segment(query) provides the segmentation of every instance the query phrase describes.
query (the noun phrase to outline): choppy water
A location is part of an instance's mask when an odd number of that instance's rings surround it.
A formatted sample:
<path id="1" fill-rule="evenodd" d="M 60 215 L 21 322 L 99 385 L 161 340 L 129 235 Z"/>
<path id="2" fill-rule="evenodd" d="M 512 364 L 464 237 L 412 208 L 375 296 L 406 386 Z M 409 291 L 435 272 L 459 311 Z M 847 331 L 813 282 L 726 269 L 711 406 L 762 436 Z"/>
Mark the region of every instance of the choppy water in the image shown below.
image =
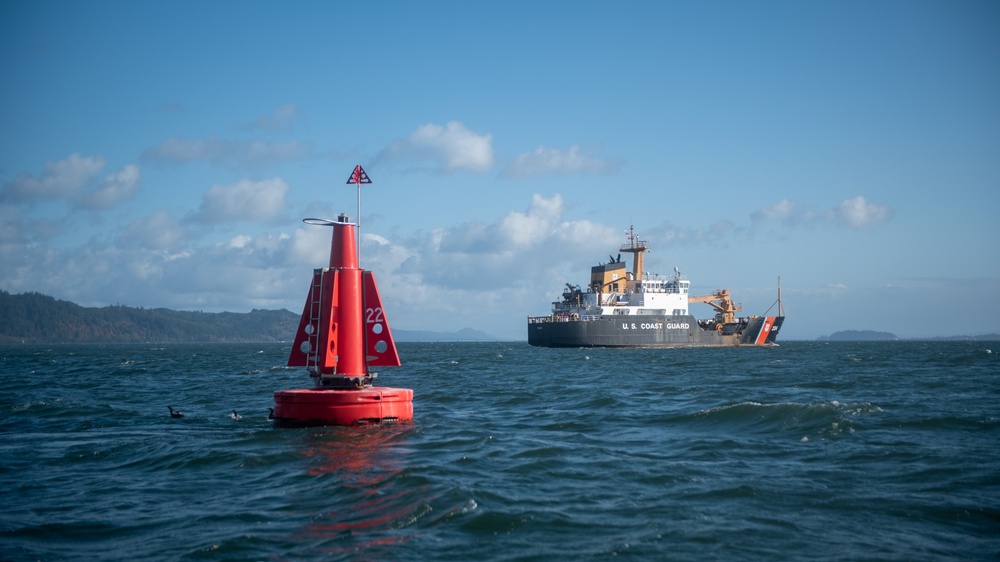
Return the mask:
<path id="1" fill-rule="evenodd" d="M 415 424 L 394 427 L 275 429 L 266 418 L 274 390 L 309 386 L 303 370 L 284 368 L 288 345 L 0 346 L 0 491 L 0 560 L 604 560 L 613 557 L 641 560 L 996 560 L 1000 555 L 1000 349 L 997 343 L 786 343 L 774 349 L 549 350 L 518 343 L 400 344 L 403 367 L 381 371 L 379 385 L 414 388 Z M 167 404 L 186 412 L 185 419 L 169 418 Z M 228 418 L 233 408 L 245 418 L 237 423 Z"/>

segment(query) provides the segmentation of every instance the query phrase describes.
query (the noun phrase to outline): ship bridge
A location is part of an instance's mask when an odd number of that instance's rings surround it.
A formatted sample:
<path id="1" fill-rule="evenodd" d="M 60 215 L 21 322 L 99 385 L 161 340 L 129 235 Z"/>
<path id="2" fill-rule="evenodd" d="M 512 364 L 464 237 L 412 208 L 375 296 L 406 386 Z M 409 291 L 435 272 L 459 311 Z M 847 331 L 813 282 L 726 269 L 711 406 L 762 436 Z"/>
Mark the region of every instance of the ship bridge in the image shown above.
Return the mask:
<path id="1" fill-rule="evenodd" d="M 616 310 L 614 314 L 655 314 L 688 315 L 688 297 L 690 285 L 690 281 L 675 278 L 671 279 L 663 279 L 658 276 L 648 274 L 639 281 L 630 281 L 628 291 L 611 302 L 631 310 Z"/>
<path id="2" fill-rule="evenodd" d="M 647 273 L 644 278 L 636 282 L 633 290 L 637 292 L 650 293 L 664 293 L 681 294 L 685 295 L 689 294 L 690 285 L 690 281 L 676 277 L 671 279 L 662 279 L 655 275 L 651 277 Z"/>

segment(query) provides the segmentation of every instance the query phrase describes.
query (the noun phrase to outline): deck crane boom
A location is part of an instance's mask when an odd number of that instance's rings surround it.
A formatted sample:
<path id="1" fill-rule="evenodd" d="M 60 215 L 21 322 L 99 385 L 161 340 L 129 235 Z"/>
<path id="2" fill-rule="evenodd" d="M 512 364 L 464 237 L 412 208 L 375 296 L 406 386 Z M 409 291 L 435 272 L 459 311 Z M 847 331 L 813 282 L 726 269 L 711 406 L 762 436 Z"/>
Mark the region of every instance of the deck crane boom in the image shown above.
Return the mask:
<path id="1" fill-rule="evenodd" d="M 731 295 L 729 289 L 720 289 L 709 295 L 689 297 L 689 302 L 693 303 L 698 302 L 703 302 L 708 304 L 714 308 L 721 317 L 722 323 L 727 324 L 735 322 L 735 313 L 742 311 L 742 305 L 734 303 L 731 299 Z"/>

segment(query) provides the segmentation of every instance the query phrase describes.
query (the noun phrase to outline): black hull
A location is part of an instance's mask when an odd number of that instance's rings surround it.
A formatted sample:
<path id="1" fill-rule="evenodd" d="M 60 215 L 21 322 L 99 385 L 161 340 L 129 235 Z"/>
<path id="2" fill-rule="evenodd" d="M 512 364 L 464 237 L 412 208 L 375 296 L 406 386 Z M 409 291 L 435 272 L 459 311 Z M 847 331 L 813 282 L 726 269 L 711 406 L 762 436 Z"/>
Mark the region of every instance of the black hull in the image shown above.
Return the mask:
<path id="1" fill-rule="evenodd" d="M 590 320 L 547 317 L 528 318 L 528 341 L 531 345 L 545 347 L 693 347 L 719 346 L 773 345 L 785 317 L 752 317 L 733 324 L 726 324 L 721 331 L 714 329 L 703 329 L 693 316 L 606 316 Z"/>

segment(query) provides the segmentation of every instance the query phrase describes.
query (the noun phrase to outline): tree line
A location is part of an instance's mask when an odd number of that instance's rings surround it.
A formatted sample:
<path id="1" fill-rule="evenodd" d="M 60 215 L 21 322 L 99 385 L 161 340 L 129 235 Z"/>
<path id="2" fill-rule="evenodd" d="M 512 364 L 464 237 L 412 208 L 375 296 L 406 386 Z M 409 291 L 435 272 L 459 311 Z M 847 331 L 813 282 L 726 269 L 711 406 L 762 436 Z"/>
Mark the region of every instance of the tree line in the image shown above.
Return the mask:
<path id="1" fill-rule="evenodd" d="M 287 310 L 253 310 L 249 313 L 178 311 L 163 308 L 147 309 L 117 305 L 104 307 L 85 307 L 36 292 L 15 295 L 0 289 L 0 343 L 207 343 L 292 341 L 300 316 Z"/>

